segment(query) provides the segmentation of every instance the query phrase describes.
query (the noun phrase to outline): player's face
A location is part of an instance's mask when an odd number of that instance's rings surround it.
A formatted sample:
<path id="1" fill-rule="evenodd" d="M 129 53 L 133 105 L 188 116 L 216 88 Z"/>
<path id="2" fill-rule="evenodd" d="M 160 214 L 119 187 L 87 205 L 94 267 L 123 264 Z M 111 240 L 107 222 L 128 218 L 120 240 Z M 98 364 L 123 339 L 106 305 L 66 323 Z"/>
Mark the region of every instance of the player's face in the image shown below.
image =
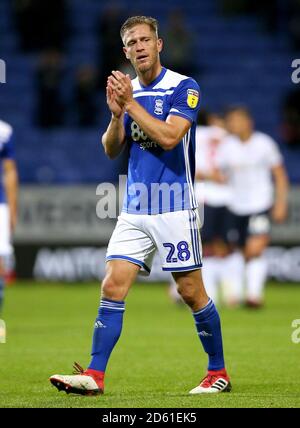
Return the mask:
<path id="1" fill-rule="evenodd" d="M 151 29 L 149 25 L 145 24 L 139 24 L 127 30 L 124 36 L 124 50 L 126 58 L 130 60 L 137 73 L 144 73 L 150 70 L 158 63 L 159 59 L 159 54 L 162 49 L 162 40 L 157 38 L 155 33 Z"/>
<path id="2" fill-rule="evenodd" d="M 241 136 L 252 131 L 253 124 L 252 120 L 246 113 L 238 111 L 234 111 L 228 114 L 227 115 L 225 121 L 226 128 L 228 132 L 234 135 Z"/>

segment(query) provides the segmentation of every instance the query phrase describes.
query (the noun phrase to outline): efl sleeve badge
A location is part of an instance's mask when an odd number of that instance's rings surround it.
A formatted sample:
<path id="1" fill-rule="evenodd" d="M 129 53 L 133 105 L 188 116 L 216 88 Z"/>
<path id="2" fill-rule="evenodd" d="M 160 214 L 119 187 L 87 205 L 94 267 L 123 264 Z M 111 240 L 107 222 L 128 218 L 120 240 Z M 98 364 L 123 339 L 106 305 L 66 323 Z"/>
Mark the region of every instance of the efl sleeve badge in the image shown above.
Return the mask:
<path id="1" fill-rule="evenodd" d="M 193 89 L 188 89 L 187 92 L 187 103 L 190 108 L 196 108 L 197 105 L 199 100 L 199 92 Z"/>

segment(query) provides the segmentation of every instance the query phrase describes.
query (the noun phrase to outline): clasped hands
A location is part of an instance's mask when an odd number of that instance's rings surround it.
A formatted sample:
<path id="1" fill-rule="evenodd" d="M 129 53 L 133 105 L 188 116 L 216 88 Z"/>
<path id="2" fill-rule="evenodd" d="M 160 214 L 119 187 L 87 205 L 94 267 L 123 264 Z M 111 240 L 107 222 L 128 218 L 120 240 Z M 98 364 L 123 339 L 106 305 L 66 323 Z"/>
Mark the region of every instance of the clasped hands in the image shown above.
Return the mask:
<path id="1" fill-rule="evenodd" d="M 133 88 L 131 82 L 130 76 L 128 74 L 126 75 L 119 71 L 112 71 L 112 74 L 108 77 L 107 82 L 107 89 L 106 87 L 108 100 L 109 102 L 109 98 L 114 101 L 118 104 L 120 108 L 125 111 L 127 106 L 133 99 Z"/>

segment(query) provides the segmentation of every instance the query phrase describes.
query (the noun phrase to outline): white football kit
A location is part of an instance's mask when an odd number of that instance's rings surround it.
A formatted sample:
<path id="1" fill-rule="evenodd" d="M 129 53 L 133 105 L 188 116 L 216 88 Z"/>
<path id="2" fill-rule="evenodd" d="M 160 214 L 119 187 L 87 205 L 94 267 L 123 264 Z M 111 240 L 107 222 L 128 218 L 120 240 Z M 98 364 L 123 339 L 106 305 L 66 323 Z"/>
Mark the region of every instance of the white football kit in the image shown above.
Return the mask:
<path id="1" fill-rule="evenodd" d="M 209 174 L 213 172 L 213 170 L 217 168 L 217 161 L 218 153 L 224 144 L 224 140 L 227 134 L 225 130 L 217 126 L 197 126 L 196 131 L 196 174 L 198 172 L 205 174 Z M 203 181 L 196 181 L 195 186 L 195 190 L 198 203 L 204 203 L 213 207 L 227 206 L 230 202 L 231 198 L 231 188 L 227 183 L 223 184 L 208 180 Z"/>
<path id="2" fill-rule="evenodd" d="M 273 204 L 274 197 L 273 193 L 272 168 L 282 164 L 282 157 L 276 143 L 272 138 L 265 134 L 260 132 L 254 132 L 248 141 L 243 142 L 236 137 L 231 135 L 225 138 L 224 145 L 220 150 L 218 154 L 218 165 L 224 171 L 228 178 L 228 183 L 232 190 L 232 198 L 228 207 L 234 214 L 241 215 L 248 215 L 255 214 L 269 210 Z"/>
<path id="3" fill-rule="evenodd" d="M 272 138 L 262 132 L 253 132 L 249 140 L 244 142 L 234 136 L 227 136 L 226 141 L 226 147 L 220 151 L 218 161 L 228 178 L 228 182 L 232 189 L 233 197 L 229 205 L 230 215 L 228 221 L 228 241 L 237 248 L 241 249 L 246 247 L 249 236 L 269 235 L 271 225 L 269 213 L 274 201 L 272 174 L 272 169 L 282 164 L 282 157 L 276 144 Z M 234 302 L 242 302 L 245 297 L 248 302 L 260 304 L 263 298 L 263 289 L 267 276 L 267 263 L 262 255 L 252 258 L 245 263 L 243 255 L 237 251 L 229 255 L 226 262 L 226 270 L 230 275 L 227 282 L 227 298 Z"/>

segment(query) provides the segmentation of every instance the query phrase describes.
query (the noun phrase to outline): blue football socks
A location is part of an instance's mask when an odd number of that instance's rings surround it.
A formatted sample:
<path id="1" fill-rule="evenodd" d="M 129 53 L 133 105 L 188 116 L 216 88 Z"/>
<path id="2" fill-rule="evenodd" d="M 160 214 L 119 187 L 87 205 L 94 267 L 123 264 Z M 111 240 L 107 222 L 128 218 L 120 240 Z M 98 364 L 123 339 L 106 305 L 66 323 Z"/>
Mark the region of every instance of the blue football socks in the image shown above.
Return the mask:
<path id="1" fill-rule="evenodd" d="M 121 333 L 123 321 L 123 314 L 125 310 L 125 303 L 122 301 L 113 301 L 109 299 L 103 298 L 101 300 L 97 318 L 95 322 L 92 349 L 92 358 L 89 369 L 105 372 L 106 367 L 111 353 L 119 338 Z"/>
<path id="2" fill-rule="evenodd" d="M 220 320 L 219 315 L 214 304 L 211 298 L 208 303 L 205 307 L 198 311 L 193 313 L 194 318 L 198 335 L 202 343 L 204 350 L 208 354 L 209 360 L 208 370 L 213 370 L 215 371 L 223 369 L 225 367 L 223 351 L 221 328 Z"/>

